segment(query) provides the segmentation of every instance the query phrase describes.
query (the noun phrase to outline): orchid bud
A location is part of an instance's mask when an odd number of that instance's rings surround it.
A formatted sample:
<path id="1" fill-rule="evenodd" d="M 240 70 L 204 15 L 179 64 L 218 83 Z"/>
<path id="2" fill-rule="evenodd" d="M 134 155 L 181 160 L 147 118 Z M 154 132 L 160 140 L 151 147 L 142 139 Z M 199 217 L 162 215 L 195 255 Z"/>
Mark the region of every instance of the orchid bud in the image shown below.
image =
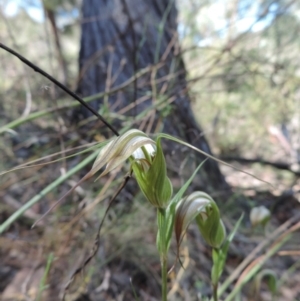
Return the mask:
<path id="1" fill-rule="evenodd" d="M 105 165 L 107 166 L 100 176 L 105 175 L 114 169 L 126 160 L 130 158 L 132 163 L 132 168 L 139 186 L 146 197 L 153 206 L 160 208 L 166 207 L 172 195 L 172 185 L 166 173 L 166 164 L 160 141 L 156 142 L 149 138 L 146 134 L 141 131 L 133 129 L 116 138 L 111 141 L 103 148 L 101 150 L 90 172 L 90 176 L 94 174 L 98 171 Z"/>
<path id="2" fill-rule="evenodd" d="M 128 131 L 122 135 L 116 138 L 111 141 L 104 147 L 101 150 L 95 161 L 90 174 L 93 175 L 98 171 L 105 165 L 107 165 L 105 169 L 100 176 L 100 177 L 105 175 L 114 169 L 129 158 L 142 147 L 151 146 L 154 151 L 156 143 L 151 139 L 147 135 L 141 131 L 134 129 Z"/>
<path id="3" fill-rule="evenodd" d="M 264 206 L 261 206 L 252 208 L 250 214 L 250 219 L 252 226 L 256 226 L 259 224 L 265 226 L 268 221 L 269 221 L 271 214 L 269 210 Z"/>
<path id="4" fill-rule="evenodd" d="M 212 247 L 216 249 L 220 248 L 222 245 L 226 237 L 226 230 L 222 220 L 220 219 L 219 210 L 215 202 L 213 201 L 210 205 L 210 206 L 206 207 L 206 212 L 197 216 L 196 219 L 199 229 L 203 237 L 207 243 L 208 244 Z"/>
<path id="5" fill-rule="evenodd" d="M 226 234 L 225 228 L 220 218 L 219 210 L 217 206 L 211 197 L 207 194 L 203 192 L 197 191 L 179 201 L 176 207 L 175 222 L 175 233 L 178 246 L 179 245 L 183 234 L 194 218 L 197 221 L 201 234 L 208 244 L 215 248 L 219 248 L 222 244 L 225 238 Z"/>
<path id="6" fill-rule="evenodd" d="M 143 147 L 133 154 L 135 160 L 132 165 L 132 168 L 136 178 L 138 184 L 141 190 L 149 202 L 154 206 L 158 208 L 164 208 L 167 206 L 170 199 L 172 195 L 173 190 L 171 182 L 169 178 L 167 177 L 166 164 L 160 141 L 159 139 L 156 143 L 156 149 L 155 153 L 151 150 L 152 145 L 147 146 Z"/>

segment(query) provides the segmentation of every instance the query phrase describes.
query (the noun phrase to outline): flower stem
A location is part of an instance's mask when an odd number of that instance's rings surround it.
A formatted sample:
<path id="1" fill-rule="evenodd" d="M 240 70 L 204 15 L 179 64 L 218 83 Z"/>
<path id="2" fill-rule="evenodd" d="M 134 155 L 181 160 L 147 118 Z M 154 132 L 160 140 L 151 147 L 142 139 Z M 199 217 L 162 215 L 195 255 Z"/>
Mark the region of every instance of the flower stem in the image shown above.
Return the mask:
<path id="1" fill-rule="evenodd" d="M 217 284 L 213 284 L 213 299 L 214 301 L 218 301 L 218 282 Z"/>
<path id="2" fill-rule="evenodd" d="M 168 254 L 167 239 L 166 234 L 167 236 L 166 223 L 166 209 L 164 208 L 158 208 L 157 214 L 158 220 L 158 239 L 157 244 L 160 255 L 161 267 L 161 277 L 162 297 L 162 301 L 167 301 L 167 275 L 168 277 L 167 268 L 167 258 Z"/>
<path id="3" fill-rule="evenodd" d="M 165 255 L 161 255 L 161 267 L 162 285 L 162 301 L 167 301 L 167 258 L 166 253 Z"/>

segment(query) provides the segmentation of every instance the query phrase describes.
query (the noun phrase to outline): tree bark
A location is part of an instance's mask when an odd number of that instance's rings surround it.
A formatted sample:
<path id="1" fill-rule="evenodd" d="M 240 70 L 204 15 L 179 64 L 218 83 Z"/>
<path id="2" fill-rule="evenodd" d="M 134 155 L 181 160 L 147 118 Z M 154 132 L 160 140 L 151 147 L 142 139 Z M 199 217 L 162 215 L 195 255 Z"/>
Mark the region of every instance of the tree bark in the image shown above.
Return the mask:
<path id="1" fill-rule="evenodd" d="M 125 113 L 129 116 L 135 116 L 154 103 L 162 100 L 172 102 L 165 110 L 156 110 L 156 117 L 152 130 L 161 123 L 165 132 L 178 137 L 211 154 L 210 147 L 194 117 L 191 109 L 185 67 L 180 54 L 177 32 L 177 11 L 173 0 L 151 0 L 147 1 L 135 0 L 84 0 L 82 6 L 82 24 L 81 45 L 79 59 L 79 66 L 80 72 L 78 84 L 78 91 L 81 95 L 86 96 L 109 90 L 123 83 L 143 69 L 149 67 L 149 72 L 138 79 L 121 91 L 102 99 L 98 99 L 90 104 L 97 110 L 104 105 L 109 106 L 110 110 L 117 111 L 133 103 L 133 108 Z M 206 190 L 228 190 L 229 188 L 216 162 L 210 159 L 203 166 L 201 181 Z M 86 118 L 90 114 L 87 110 L 83 109 L 79 112 Z M 203 155 L 196 154 L 197 162 L 204 159 Z M 146 100 L 138 104 L 137 100 L 142 97 Z"/>

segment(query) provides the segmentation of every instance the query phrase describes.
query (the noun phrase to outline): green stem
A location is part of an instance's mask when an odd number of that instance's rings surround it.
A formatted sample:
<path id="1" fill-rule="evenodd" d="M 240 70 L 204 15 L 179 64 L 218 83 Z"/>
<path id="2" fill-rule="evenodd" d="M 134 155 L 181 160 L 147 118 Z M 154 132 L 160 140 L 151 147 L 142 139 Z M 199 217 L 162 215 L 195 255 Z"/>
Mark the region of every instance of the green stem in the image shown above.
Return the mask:
<path id="1" fill-rule="evenodd" d="M 166 209 L 164 208 L 159 208 L 157 212 L 158 222 L 158 238 L 157 245 L 160 255 L 161 266 L 162 290 L 162 301 L 167 301 L 167 275 L 168 277 L 167 268 L 167 255 L 168 251 L 167 242 L 167 236 L 166 238 L 167 233 L 166 224 L 167 226 L 166 215 Z"/>
<path id="2" fill-rule="evenodd" d="M 53 262 L 54 258 L 53 252 L 48 255 L 47 264 L 45 270 L 45 271 L 41 280 L 37 297 L 37 301 L 41 300 L 42 295 L 43 291 L 47 288 L 46 283 L 47 277 L 48 277 L 52 262 Z"/>
<path id="3" fill-rule="evenodd" d="M 161 258 L 161 267 L 162 285 L 162 301 L 167 301 L 167 268 L 167 254 L 163 255 L 162 253 Z"/>
<path id="4" fill-rule="evenodd" d="M 214 301 L 218 301 L 218 283 L 214 284 L 213 285 L 213 299 Z"/>

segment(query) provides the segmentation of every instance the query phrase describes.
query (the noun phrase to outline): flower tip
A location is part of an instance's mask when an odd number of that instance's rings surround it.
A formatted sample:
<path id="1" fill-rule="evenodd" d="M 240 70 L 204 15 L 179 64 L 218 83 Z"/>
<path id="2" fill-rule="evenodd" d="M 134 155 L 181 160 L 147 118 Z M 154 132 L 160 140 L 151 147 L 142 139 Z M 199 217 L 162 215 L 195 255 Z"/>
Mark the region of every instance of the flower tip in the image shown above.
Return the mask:
<path id="1" fill-rule="evenodd" d="M 156 143 L 140 130 L 132 129 L 117 137 L 112 140 L 100 150 L 99 154 L 96 159 L 90 172 L 93 175 L 106 165 L 104 172 L 100 176 L 100 177 L 105 175 L 117 167 L 125 161 L 130 157 L 136 155 L 137 157 L 141 156 L 141 148 L 145 147 L 152 156 L 155 151 L 155 147 Z"/>

